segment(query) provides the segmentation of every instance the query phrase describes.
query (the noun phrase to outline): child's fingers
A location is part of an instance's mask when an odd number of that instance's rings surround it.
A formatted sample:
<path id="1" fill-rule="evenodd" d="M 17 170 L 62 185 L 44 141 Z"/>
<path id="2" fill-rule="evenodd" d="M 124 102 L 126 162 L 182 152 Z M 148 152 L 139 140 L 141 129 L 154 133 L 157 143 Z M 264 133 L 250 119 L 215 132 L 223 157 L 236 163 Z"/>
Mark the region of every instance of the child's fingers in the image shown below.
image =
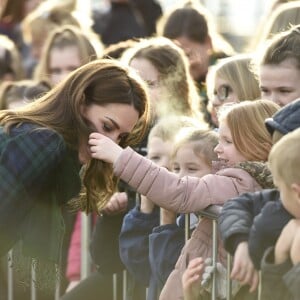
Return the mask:
<path id="1" fill-rule="evenodd" d="M 97 145 L 98 140 L 93 138 L 89 138 L 88 143 L 90 145 Z"/>
<path id="2" fill-rule="evenodd" d="M 105 136 L 97 132 L 94 132 L 90 134 L 89 137 L 91 139 L 101 139 L 99 138 L 103 137 Z"/>
<path id="3" fill-rule="evenodd" d="M 93 154 L 97 152 L 97 146 L 91 146 L 90 149 L 91 153 Z"/>
<path id="4" fill-rule="evenodd" d="M 188 267 L 193 267 L 200 266 L 200 265 L 204 267 L 204 262 L 202 257 L 197 257 L 189 261 Z"/>
<path id="5" fill-rule="evenodd" d="M 252 283 L 251 283 L 249 291 L 252 293 L 253 292 L 257 289 L 259 282 L 259 278 L 258 273 L 259 272 L 255 271 L 252 278 Z"/>

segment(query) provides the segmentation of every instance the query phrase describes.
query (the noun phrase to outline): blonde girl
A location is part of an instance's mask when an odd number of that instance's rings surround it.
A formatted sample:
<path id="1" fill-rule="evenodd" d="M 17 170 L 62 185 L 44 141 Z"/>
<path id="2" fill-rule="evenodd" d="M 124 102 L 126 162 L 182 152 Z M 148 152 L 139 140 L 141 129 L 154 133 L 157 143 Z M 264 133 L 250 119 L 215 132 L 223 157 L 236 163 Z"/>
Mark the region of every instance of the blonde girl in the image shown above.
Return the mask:
<path id="1" fill-rule="evenodd" d="M 209 71 L 206 78 L 207 93 L 209 100 L 208 108 L 210 112 L 213 123 L 218 126 L 217 112 L 226 103 L 235 103 L 247 100 L 255 100 L 260 98 L 260 90 L 258 81 L 256 77 L 253 73 L 250 67 L 252 56 L 249 54 L 239 54 L 231 57 L 222 59 L 215 65 L 210 67 Z"/>
<path id="2" fill-rule="evenodd" d="M 82 65 L 98 58 L 102 51 L 102 44 L 96 35 L 85 31 L 77 27 L 69 25 L 64 25 L 52 31 L 45 43 L 41 58 L 34 72 L 34 77 L 38 80 L 48 81 L 53 86 L 57 84 L 61 81 L 70 73 Z"/>

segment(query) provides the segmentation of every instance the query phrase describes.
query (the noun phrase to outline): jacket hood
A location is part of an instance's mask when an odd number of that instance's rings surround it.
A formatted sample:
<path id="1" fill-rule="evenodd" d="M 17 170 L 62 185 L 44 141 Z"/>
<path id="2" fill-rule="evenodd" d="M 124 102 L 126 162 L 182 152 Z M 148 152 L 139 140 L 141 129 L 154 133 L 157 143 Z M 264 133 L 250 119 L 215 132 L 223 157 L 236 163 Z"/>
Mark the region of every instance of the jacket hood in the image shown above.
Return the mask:
<path id="1" fill-rule="evenodd" d="M 298 99 L 288 104 L 281 109 L 273 115 L 273 117 L 265 120 L 265 125 L 271 136 L 274 132 L 276 130 L 283 134 L 286 134 L 300 127 L 300 99 Z"/>

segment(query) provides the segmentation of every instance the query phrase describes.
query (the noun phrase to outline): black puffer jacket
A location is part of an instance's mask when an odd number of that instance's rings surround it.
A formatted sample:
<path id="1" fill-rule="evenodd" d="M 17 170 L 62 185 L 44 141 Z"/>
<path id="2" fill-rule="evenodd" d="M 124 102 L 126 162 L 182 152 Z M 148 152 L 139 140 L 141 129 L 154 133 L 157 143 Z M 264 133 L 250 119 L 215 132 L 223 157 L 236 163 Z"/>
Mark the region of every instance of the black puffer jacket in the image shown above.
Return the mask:
<path id="1" fill-rule="evenodd" d="M 253 221 L 256 215 L 260 213 L 265 204 L 271 201 L 279 201 L 279 192 L 275 189 L 269 189 L 253 193 L 245 193 L 238 197 L 232 199 L 226 202 L 223 207 L 218 219 L 220 233 L 224 244 L 225 249 L 232 255 L 233 255 L 237 247 L 240 242 L 248 240 L 250 231 L 253 224 Z"/>
<path id="2" fill-rule="evenodd" d="M 277 240 L 283 228 L 288 222 L 292 218 L 293 218 L 291 214 L 285 210 L 280 200 L 276 201 L 272 201 L 268 203 L 263 207 L 261 211 L 255 218 L 250 232 L 248 244 L 249 248 L 249 253 L 254 265 L 256 269 L 260 269 L 262 259 L 265 251 L 271 246 L 275 246 Z"/>

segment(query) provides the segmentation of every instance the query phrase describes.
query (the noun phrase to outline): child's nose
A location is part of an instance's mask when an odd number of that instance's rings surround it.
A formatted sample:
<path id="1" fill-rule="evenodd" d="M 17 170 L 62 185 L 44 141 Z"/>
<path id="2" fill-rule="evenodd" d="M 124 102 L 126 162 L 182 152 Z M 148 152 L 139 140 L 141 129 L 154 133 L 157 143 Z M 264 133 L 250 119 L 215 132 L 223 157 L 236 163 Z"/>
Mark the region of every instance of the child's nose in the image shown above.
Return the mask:
<path id="1" fill-rule="evenodd" d="M 220 153 L 221 152 L 221 148 L 219 142 L 215 148 L 214 149 L 215 154 L 216 153 Z"/>

